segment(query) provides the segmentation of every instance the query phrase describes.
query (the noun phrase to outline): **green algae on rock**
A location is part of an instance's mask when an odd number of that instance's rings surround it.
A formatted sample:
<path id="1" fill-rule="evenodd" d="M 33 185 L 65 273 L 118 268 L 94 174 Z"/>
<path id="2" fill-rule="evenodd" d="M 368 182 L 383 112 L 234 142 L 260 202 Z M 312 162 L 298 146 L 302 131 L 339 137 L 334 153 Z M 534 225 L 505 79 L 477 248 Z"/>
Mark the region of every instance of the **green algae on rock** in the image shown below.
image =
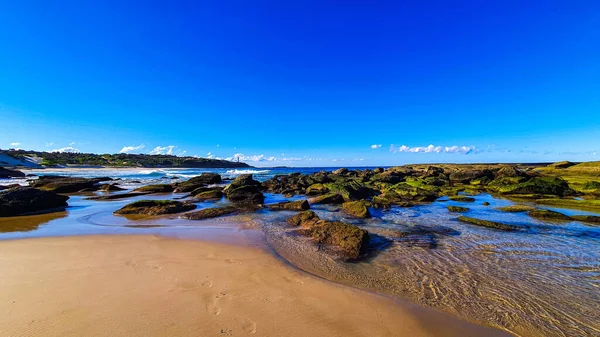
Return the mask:
<path id="1" fill-rule="evenodd" d="M 528 215 L 534 218 L 546 220 L 566 220 L 564 221 L 573 220 L 568 216 L 562 213 L 550 210 L 538 209 L 534 209 L 536 210 L 532 210 L 527 213 Z"/>
<path id="2" fill-rule="evenodd" d="M 170 200 L 141 200 L 129 204 L 114 212 L 115 214 L 124 215 L 132 214 L 149 215 L 157 215 L 179 213 L 189 211 L 195 209 L 196 205 L 193 204 Z"/>
<path id="3" fill-rule="evenodd" d="M 536 208 L 532 206 L 520 204 L 517 204 L 513 205 L 501 207 L 495 208 L 503 212 L 526 212 L 535 210 Z"/>
<path id="4" fill-rule="evenodd" d="M 463 216 L 459 216 L 457 219 L 462 222 L 468 223 L 480 226 L 496 229 L 508 231 L 512 231 L 517 230 L 520 228 L 518 227 L 510 224 L 506 224 L 498 222 L 491 221 L 474 218 Z"/>
<path id="5" fill-rule="evenodd" d="M 133 192 L 138 192 L 157 193 L 169 193 L 174 191 L 174 187 L 172 185 L 168 184 L 156 184 L 152 185 L 148 185 L 140 187 L 134 190 Z"/>
<path id="6" fill-rule="evenodd" d="M 331 193 L 319 196 L 309 199 L 310 204 L 341 204 L 344 202 L 344 198 L 339 194 L 335 193 Z"/>
<path id="7" fill-rule="evenodd" d="M 239 210 L 237 207 L 231 206 L 220 207 L 208 208 L 197 211 L 191 212 L 186 213 L 180 216 L 180 218 L 191 220 L 199 220 L 218 217 L 235 213 Z"/>
<path id="8" fill-rule="evenodd" d="M 458 195 L 460 196 L 453 196 L 449 197 L 450 200 L 460 202 L 474 202 L 475 200 L 475 198 L 466 196 Z"/>
<path id="9" fill-rule="evenodd" d="M 291 201 L 281 202 L 276 204 L 266 205 L 267 206 L 269 210 L 276 211 L 286 210 L 293 211 L 301 211 L 310 209 L 310 206 L 307 200 L 300 200 L 296 201 Z"/>
<path id="10" fill-rule="evenodd" d="M 342 209 L 345 213 L 355 217 L 362 218 L 366 218 L 370 217 L 370 213 L 369 210 L 364 201 L 349 201 L 351 202 L 346 202 L 342 204 Z"/>
<path id="11" fill-rule="evenodd" d="M 451 212 L 465 212 L 469 211 L 469 208 L 457 206 L 447 206 L 447 209 Z"/>
<path id="12" fill-rule="evenodd" d="M 68 196 L 61 195 L 51 192 L 36 189 L 28 187 L 17 187 L 1 191 L 0 192 L 0 217 L 16 216 L 20 215 L 40 213 L 64 209 L 67 205 Z"/>

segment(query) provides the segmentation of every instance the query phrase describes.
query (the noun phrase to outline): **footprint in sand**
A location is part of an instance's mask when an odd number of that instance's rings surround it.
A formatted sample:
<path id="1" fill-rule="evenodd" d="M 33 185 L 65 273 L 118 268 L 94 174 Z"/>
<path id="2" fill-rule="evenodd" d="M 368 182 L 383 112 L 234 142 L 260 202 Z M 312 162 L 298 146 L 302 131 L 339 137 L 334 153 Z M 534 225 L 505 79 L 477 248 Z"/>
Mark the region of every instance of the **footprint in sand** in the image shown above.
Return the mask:
<path id="1" fill-rule="evenodd" d="M 203 281 L 202 280 L 201 285 L 206 287 L 211 288 L 213 287 L 213 283 L 212 280 L 208 279 Z"/>
<path id="2" fill-rule="evenodd" d="M 207 305 L 207 310 L 212 314 L 216 316 L 221 314 L 221 307 L 218 305 L 222 297 L 225 296 L 225 293 L 219 293 L 213 301 Z"/>
<path id="3" fill-rule="evenodd" d="M 242 328 L 244 331 L 250 334 L 256 334 L 257 328 L 257 326 L 255 322 L 254 321 L 247 318 L 243 318 L 240 322 L 241 322 Z"/>
<path id="4" fill-rule="evenodd" d="M 234 259 L 226 259 L 225 261 L 232 264 L 242 264 L 242 262 L 238 260 Z"/>

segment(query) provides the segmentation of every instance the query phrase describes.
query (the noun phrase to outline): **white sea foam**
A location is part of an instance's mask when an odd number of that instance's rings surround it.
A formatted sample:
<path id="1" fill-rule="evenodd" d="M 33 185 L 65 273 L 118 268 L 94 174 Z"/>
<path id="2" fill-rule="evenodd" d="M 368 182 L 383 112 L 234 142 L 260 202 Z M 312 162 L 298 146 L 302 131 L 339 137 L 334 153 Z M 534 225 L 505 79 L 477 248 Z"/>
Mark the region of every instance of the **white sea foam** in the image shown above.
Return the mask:
<path id="1" fill-rule="evenodd" d="M 229 174 L 233 175 L 250 174 L 265 174 L 270 172 L 270 170 L 259 170 L 245 169 L 237 170 L 239 169 L 234 169 L 232 170 L 227 170 L 226 173 Z"/>

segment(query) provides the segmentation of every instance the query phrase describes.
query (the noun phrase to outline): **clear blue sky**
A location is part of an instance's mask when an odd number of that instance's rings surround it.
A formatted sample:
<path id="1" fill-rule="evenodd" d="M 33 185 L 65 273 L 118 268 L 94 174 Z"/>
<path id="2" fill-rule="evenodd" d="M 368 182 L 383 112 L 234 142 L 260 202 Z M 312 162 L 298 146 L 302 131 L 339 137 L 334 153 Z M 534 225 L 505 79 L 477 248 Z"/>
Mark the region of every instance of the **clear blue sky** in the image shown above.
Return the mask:
<path id="1" fill-rule="evenodd" d="M 0 148 L 12 147 L 41 150 L 73 148 L 83 152 L 114 153 L 128 146 L 134 153 L 166 152 L 226 158 L 239 154 L 252 165 L 326 166 L 387 165 L 420 162 L 447 162 L 600 160 L 600 1 L 194 1 L 0 1 Z"/>

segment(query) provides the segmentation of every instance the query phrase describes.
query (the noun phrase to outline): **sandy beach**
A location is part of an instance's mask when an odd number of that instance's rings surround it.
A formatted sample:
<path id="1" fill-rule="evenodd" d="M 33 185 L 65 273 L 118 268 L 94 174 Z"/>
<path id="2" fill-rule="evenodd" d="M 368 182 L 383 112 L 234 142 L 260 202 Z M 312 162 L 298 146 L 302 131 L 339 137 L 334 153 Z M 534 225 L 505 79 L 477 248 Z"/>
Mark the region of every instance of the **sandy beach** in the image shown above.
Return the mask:
<path id="1" fill-rule="evenodd" d="M 0 242 L 0 336 L 241 336 L 245 335 L 274 336 L 501 336 L 508 334 L 460 321 L 447 315 L 352 288 L 335 284 L 296 270 L 261 249 L 210 242 L 174 239 L 148 235 L 144 236 L 87 236 L 10 240 Z"/>

